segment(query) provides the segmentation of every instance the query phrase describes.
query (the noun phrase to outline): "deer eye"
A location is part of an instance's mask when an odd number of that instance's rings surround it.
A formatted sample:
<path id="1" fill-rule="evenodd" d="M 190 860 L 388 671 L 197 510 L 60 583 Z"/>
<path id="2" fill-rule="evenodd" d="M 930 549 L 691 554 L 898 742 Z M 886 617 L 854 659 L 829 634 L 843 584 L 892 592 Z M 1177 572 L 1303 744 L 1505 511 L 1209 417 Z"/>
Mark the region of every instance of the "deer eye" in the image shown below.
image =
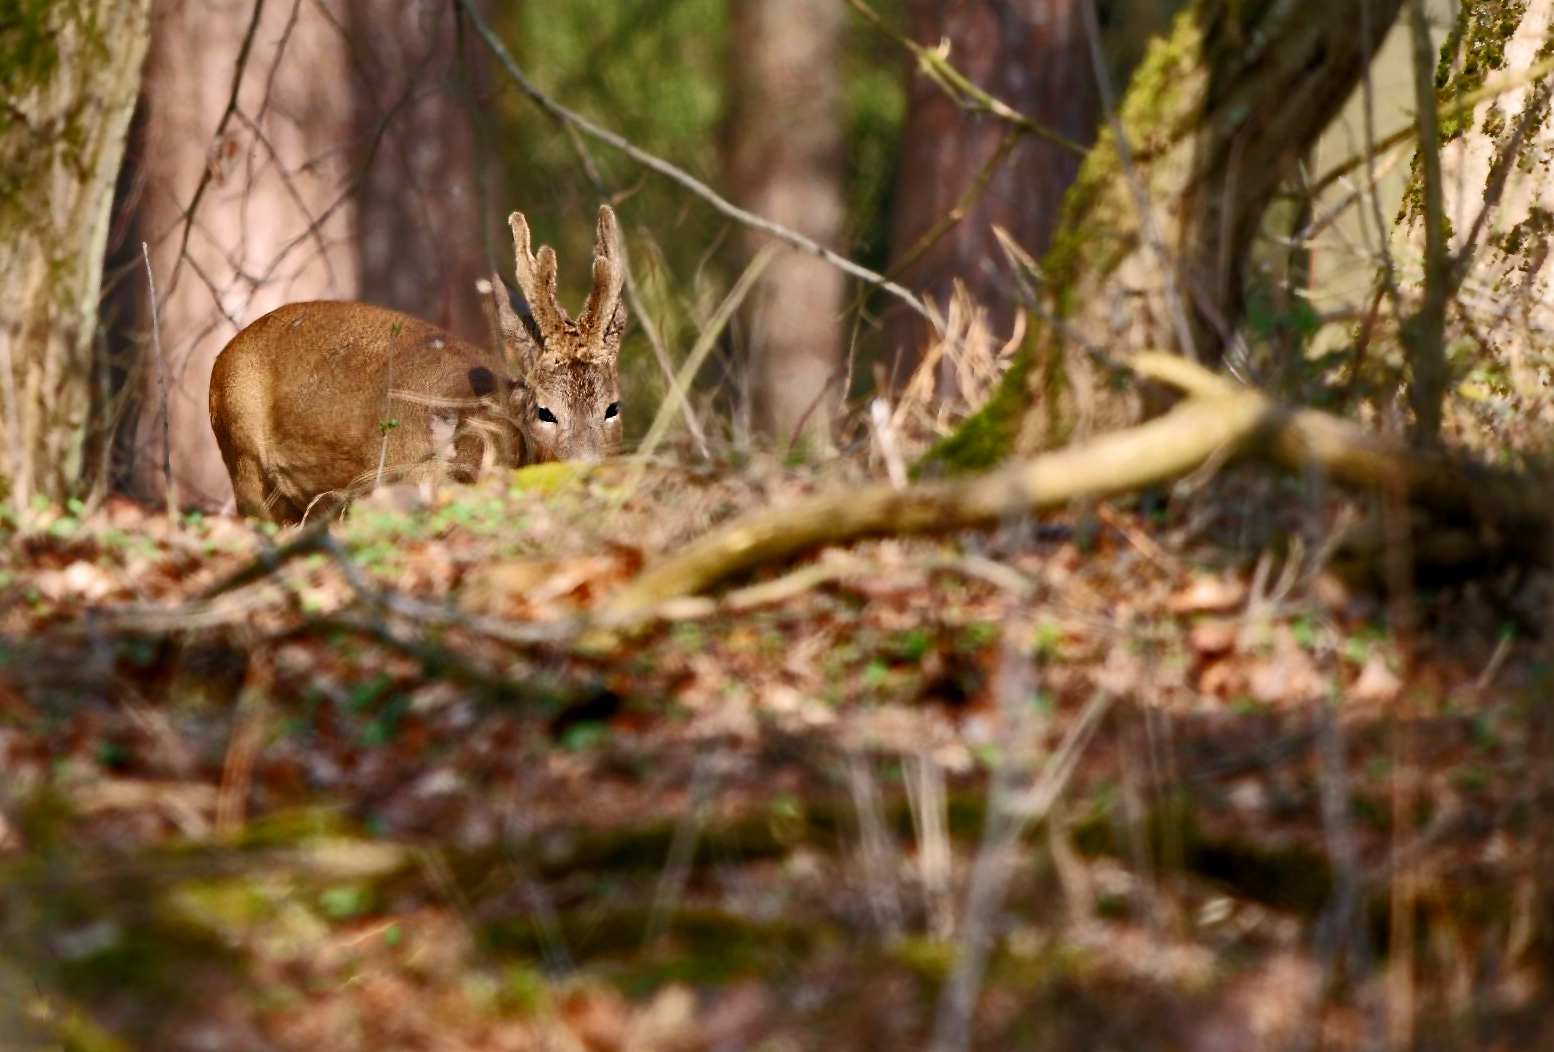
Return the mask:
<path id="1" fill-rule="evenodd" d="M 607 408 L 605 414 L 605 419 L 610 419 L 619 415 L 619 402 L 612 402 Z"/>
<path id="2" fill-rule="evenodd" d="M 557 419 L 550 409 L 543 407 L 537 407 L 536 414 L 539 420 L 546 423 L 557 423 Z"/>

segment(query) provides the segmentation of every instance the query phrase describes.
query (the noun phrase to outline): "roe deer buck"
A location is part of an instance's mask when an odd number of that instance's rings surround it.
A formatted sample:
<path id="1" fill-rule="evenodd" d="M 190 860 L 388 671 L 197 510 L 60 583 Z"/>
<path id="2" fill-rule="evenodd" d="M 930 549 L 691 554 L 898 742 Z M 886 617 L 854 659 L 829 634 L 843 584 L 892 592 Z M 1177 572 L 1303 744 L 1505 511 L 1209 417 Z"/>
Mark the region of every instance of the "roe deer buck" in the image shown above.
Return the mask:
<path id="1" fill-rule="evenodd" d="M 210 391 L 211 424 L 234 488 L 239 514 L 298 522 L 319 502 L 328 514 L 385 479 L 433 477 L 441 471 L 468 482 L 489 462 L 512 466 L 558 459 L 594 459 L 616 452 L 622 436 L 617 358 L 627 313 L 621 294 L 624 277 L 616 218 L 609 206 L 600 206 L 590 297 L 575 322 L 556 302 L 556 254 L 547 246 L 532 254 L 528 226 L 521 212 L 511 214 L 517 281 L 532 313 L 523 318 L 514 310 L 499 276 L 493 275 L 486 311 L 501 355 L 490 354 L 414 317 L 361 303 L 322 301 L 286 305 L 249 324 L 228 343 L 214 363 Z"/>

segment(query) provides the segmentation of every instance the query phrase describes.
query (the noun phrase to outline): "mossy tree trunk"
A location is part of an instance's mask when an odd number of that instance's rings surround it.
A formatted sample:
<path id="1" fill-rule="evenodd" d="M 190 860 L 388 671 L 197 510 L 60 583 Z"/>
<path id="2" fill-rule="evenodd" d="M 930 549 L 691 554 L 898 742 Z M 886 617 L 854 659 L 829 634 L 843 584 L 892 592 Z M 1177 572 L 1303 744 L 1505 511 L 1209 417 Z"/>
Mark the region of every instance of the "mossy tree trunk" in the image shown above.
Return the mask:
<path id="1" fill-rule="evenodd" d="M 80 0 L 74 3 L 24 4 L 0 20 L 0 82 L 6 85 L 0 104 L 0 494 L 20 511 L 36 496 L 62 502 L 80 481 L 92 390 L 94 333 L 112 197 L 148 40 L 149 0 Z"/>
<path id="2" fill-rule="evenodd" d="M 1553 83 L 1547 75 L 1453 113 L 1451 102 L 1484 87 L 1488 77 L 1515 77 L 1554 54 L 1554 0 L 1470 0 L 1462 5 L 1436 60 L 1435 96 L 1445 112 L 1440 128 L 1440 216 L 1436 221 L 1445 249 L 1445 263 L 1432 268 L 1426 251 L 1430 224 L 1424 159 L 1416 155 L 1392 239 L 1404 318 L 1400 335 L 1408 354 L 1410 396 L 1419 430 L 1428 432 L 1439 417 L 1453 374 L 1471 376 L 1474 398 L 1448 401 L 1446 418 L 1459 441 L 1489 440 L 1497 445 L 1510 420 L 1546 436 L 1554 424 L 1554 409 L 1544 392 L 1554 369 L 1554 285 L 1548 260 L 1554 243 L 1554 181 L 1549 178 L 1549 158 L 1554 152 L 1554 129 L 1550 120 Z M 1448 362 L 1442 346 L 1456 348 L 1456 360 Z"/>
<path id="3" fill-rule="evenodd" d="M 1027 454 L 1061 443 L 1079 432 L 1122 425 L 1140 413 L 1138 392 L 1118 387 L 1107 363 L 1144 349 L 1169 349 L 1217 366 L 1241 316 L 1244 282 L 1254 235 L 1271 199 L 1355 87 L 1402 5 L 1402 0 L 1194 0 L 1177 18 L 1168 36 L 1155 41 L 1122 97 L 1115 122 L 1102 132 L 1065 204 L 1064 222 L 1042 266 L 1039 310 L 1034 313 L 1025 348 L 988 406 L 932 456 L 949 467 L 983 468 L 1013 453 Z"/>

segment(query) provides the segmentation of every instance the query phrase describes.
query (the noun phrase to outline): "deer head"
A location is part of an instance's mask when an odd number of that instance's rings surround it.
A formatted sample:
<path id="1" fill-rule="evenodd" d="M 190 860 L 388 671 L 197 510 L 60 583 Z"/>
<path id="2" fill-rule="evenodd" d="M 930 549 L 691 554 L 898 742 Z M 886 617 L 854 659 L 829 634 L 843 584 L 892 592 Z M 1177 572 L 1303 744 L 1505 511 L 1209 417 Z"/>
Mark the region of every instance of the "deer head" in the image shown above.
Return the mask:
<path id="1" fill-rule="evenodd" d="M 617 453 L 622 437 L 620 394 L 617 360 L 628 311 L 622 299 L 624 273 L 616 218 L 610 206 L 600 206 L 592 274 L 592 287 L 582 313 L 574 320 L 557 302 L 557 258 L 548 245 L 532 253 L 529 227 L 521 212 L 508 217 L 515 243 L 516 278 L 531 313 L 525 317 L 513 309 L 499 277 L 493 282 L 494 325 L 511 368 L 519 382 L 512 405 L 525 446 L 524 462 L 570 459 L 594 460 Z"/>

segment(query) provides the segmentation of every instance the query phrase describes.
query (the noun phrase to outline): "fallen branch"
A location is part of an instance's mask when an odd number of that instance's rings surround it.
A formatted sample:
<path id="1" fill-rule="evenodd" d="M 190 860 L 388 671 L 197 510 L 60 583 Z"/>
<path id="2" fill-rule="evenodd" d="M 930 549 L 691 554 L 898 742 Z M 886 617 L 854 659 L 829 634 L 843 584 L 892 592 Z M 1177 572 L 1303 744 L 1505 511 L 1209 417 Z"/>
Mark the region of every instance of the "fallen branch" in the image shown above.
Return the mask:
<path id="1" fill-rule="evenodd" d="M 1386 443 L 1356 426 L 1319 411 L 1282 407 L 1255 390 L 1241 388 L 1177 356 L 1146 352 L 1131 361 L 1138 376 L 1175 386 L 1191 397 L 1169 413 L 1142 425 L 969 479 L 922 484 L 899 490 L 888 483 L 823 495 L 732 522 L 649 569 L 605 604 L 598 614 L 605 623 L 629 623 L 647 616 L 670 600 L 698 594 L 727 578 L 819 548 L 874 536 L 928 534 L 996 524 L 1005 518 L 1047 510 L 1078 499 L 1104 498 L 1172 481 L 1231 454 L 1254 456 L 1295 472 L 1319 468 L 1338 486 L 1368 491 L 1388 482 L 1422 508 L 1473 518 L 1486 542 L 1533 563 L 1549 562 L 1548 528 L 1554 521 L 1554 504 L 1541 482 L 1459 461 L 1437 452 L 1417 452 Z"/>
<path id="2" fill-rule="evenodd" d="M 994 524 L 1006 517 L 1049 509 L 1083 497 L 1102 497 L 1127 492 L 1181 476 L 1203 465 L 1220 449 L 1245 442 L 1264 417 L 1268 404 L 1258 396 L 1190 400 L 1161 418 L 1080 446 L 1020 463 L 975 478 L 915 485 L 898 491 L 890 483 L 822 495 L 789 507 L 770 510 L 727 525 L 645 572 L 606 604 L 601 613 L 605 619 L 633 620 L 669 599 L 695 594 L 728 577 L 823 546 L 872 536 L 936 533 Z"/>

